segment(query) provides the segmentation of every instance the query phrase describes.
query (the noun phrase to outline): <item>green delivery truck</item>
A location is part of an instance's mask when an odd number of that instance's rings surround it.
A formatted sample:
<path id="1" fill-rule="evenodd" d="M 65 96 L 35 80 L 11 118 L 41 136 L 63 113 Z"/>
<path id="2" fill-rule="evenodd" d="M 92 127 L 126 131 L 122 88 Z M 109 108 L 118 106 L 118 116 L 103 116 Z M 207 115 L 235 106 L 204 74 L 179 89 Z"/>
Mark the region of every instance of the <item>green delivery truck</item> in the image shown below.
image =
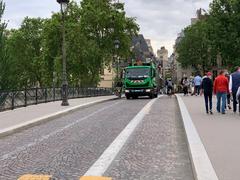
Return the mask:
<path id="1" fill-rule="evenodd" d="M 131 65 L 125 68 L 124 79 L 124 83 L 125 95 L 127 99 L 133 98 L 134 99 L 138 98 L 140 96 L 149 96 L 149 98 L 156 98 L 158 95 L 157 85 L 156 76 L 157 75 L 156 71 L 156 67 L 154 63 L 141 63 L 140 65 L 134 64 L 136 65 Z"/>

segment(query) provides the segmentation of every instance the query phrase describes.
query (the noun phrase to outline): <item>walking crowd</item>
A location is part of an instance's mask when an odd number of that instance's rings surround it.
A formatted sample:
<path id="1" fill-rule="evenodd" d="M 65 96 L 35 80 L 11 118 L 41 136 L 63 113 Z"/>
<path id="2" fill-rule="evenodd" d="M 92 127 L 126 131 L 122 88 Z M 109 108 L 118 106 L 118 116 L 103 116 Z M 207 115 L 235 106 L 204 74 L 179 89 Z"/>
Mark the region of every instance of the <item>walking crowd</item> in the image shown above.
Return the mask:
<path id="1" fill-rule="evenodd" d="M 184 77 L 181 83 L 183 88 L 183 91 L 185 96 L 189 94 L 189 88 L 190 90 L 191 95 L 204 95 L 205 105 L 207 115 L 208 113 L 213 114 L 213 105 L 212 101 L 213 95 L 216 95 L 217 99 L 217 103 L 216 108 L 218 113 L 226 114 L 226 109 L 232 109 L 231 102 L 232 100 L 233 104 L 233 112 L 236 113 L 238 108 L 239 115 L 240 113 L 240 67 L 237 67 L 233 73 L 231 74 L 224 70 L 220 71 L 219 75 L 216 77 L 214 81 L 213 82 L 213 77 L 211 72 L 206 72 L 205 76 L 201 77 L 200 74 L 191 79 Z"/>

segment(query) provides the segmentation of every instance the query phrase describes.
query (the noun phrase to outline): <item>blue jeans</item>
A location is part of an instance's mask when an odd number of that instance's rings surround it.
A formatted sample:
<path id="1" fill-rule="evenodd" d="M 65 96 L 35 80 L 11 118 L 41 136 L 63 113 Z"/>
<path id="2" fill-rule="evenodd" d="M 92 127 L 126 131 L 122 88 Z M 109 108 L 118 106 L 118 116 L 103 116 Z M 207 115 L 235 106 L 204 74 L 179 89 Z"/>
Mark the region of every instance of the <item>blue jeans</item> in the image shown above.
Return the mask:
<path id="1" fill-rule="evenodd" d="M 197 95 L 201 94 L 200 93 L 201 88 L 200 85 L 196 85 L 195 88 L 195 92 L 196 90 L 195 94 Z"/>
<path id="2" fill-rule="evenodd" d="M 227 93 L 219 93 L 221 92 L 217 93 L 217 111 L 220 112 L 225 113 L 226 101 L 227 97 Z M 222 100 L 222 105 L 221 103 Z M 221 112 L 220 110 L 221 108 Z"/>

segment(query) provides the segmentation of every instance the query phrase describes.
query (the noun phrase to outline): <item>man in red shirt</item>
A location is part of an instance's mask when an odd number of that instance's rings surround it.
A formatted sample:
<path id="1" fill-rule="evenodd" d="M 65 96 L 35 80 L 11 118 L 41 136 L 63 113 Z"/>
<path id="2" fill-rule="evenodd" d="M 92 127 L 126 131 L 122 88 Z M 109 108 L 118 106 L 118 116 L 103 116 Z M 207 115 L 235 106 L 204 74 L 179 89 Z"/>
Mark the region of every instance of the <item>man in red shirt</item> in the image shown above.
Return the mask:
<path id="1" fill-rule="evenodd" d="M 225 76 L 225 72 L 224 71 L 220 71 L 219 75 L 216 78 L 214 82 L 214 94 L 216 94 L 217 98 L 217 110 L 220 114 L 220 108 L 223 115 L 224 113 L 225 115 L 225 110 L 227 94 L 229 90 L 228 87 L 228 80 Z M 222 100 L 222 105 L 221 103 Z"/>

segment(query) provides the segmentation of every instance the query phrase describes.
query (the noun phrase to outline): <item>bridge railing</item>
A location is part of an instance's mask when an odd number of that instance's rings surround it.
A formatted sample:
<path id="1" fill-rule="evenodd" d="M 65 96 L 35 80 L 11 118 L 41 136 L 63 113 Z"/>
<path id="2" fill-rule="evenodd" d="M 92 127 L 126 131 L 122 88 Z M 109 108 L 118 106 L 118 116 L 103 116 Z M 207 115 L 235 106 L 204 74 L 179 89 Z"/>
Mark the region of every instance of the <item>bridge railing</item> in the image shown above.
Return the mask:
<path id="1" fill-rule="evenodd" d="M 25 107 L 31 105 L 50 102 L 62 100 L 62 92 L 61 94 L 62 89 L 60 88 L 30 88 L 32 89 L 28 89 L 13 91 L 0 91 L 0 112 L 3 111 L 17 108 L 21 107 Z M 70 99 L 79 98 L 90 97 L 103 96 L 112 95 L 113 93 L 111 88 L 90 88 L 70 87 L 68 90 L 68 98 Z"/>

